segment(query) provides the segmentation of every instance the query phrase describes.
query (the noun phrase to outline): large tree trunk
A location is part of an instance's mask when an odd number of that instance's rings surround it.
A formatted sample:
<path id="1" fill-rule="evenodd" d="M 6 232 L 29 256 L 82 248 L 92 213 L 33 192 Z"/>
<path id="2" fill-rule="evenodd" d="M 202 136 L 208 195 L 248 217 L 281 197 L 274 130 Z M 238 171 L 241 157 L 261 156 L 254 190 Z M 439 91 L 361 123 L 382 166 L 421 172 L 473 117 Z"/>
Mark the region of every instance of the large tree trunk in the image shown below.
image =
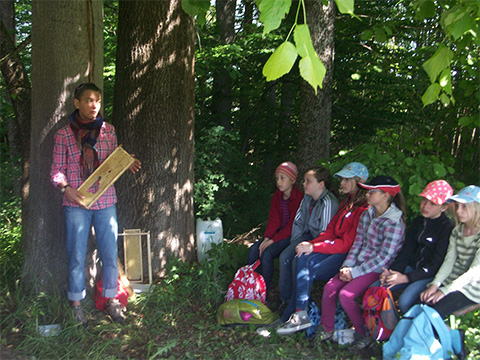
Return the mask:
<path id="1" fill-rule="evenodd" d="M 334 1 L 328 1 L 326 6 L 322 5 L 322 0 L 305 0 L 307 18 L 307 22 L 310 29 L 314 47 L 320 59 L 326 67 L 326 74 L 323 83 L 323 88 L 315 94 L 313 89 L 307 82 L 303 81 L 300 94 L 301 104 L 299 128 L 298 163 L 299 170 L 303 172 L 307 167 L 314 165 L 319 159 L 329 159 L 329 154 L 330 129 L 332 106 L 333 61 L 334 57 Z"/>
<path id="2" fill-rule="evenodd" d="M 230 130 L 232 118 L 231 112 L 232 108 L 232 80 L 228 69 L 231 65 L 228 60 L 220 59 L 221 63 L 214 69 L 213 80 L 212 107 L 212 114 L 219 125 L 223 125 L 225 129 Z M 235 37 L 235 18 L 236 0 L 216 0 L 216 10 L 217 30 L 219 41 L 221 45 L 230 45 L 234 43 Z"/>
<path id="3" fill-rule="evenodd" d="M 122 177 L 116 187 L 119 195 L 119 226 L 126 228 L 137 228 L 151 232 L 154 274 L 162 275 L 168 257 L 174 255 L 190 262 L 194 257 L 193 186 L 194 122 L 194 20 L 183 11 L 179 1 L 146 1 L 119 1 L 119 15 L 116 78 L 114 92 L 114 122 L 120 143 L 124 144 L 125 149 L 142 161 L 142 169 L 137 175 L 127 174 Z"/>
<path id="4" fill-rule="evenodd" d="M 18 166 L 16 157 L 20 155 L 22 163 L 22 179 L 17 190 L 22 199 L 22 213 L 26 213 L 26 203 L 28 187 L 30 140 L 31 116 L 31 88 L 27 73 L 24 65 L 18 54 L 19 50 L 16 45 L 15 36 L 15 21 L 14 0 L 5 0 L 0 2 L 0 60 L 1 58 L 0 69 L 5 80 L 7 95 L 9 100 L 12 104 L 14 111 L 15 119 L 8 119 L 9 123 L 9 143 L 12 166 Z M 22 219 L 24 228 L 29 217 Z"/>
<path id="5" fill-rule="evenodd" d="M 102 2 L 96 1 L 50 1 L 32 0 L 32 117 L 30 186 L 27 195 L 29 202 L 27 227 L 24 232 L 23 243 L 24 247 L 23 280 L 24 284 L 34 286 L 36 291 L 50 291 L 58 287 L 63 288 L 66 284 L 67 274 L 63 215 L 60 192 L 51 185 L 49 173 L 51 164 L 54 134 L 59 128 L 67 123 L 67 117 L 74 108 L 73 101 L 73 91 L 80 82 L 93 81 L 102 86 L 103 57 Z"/>

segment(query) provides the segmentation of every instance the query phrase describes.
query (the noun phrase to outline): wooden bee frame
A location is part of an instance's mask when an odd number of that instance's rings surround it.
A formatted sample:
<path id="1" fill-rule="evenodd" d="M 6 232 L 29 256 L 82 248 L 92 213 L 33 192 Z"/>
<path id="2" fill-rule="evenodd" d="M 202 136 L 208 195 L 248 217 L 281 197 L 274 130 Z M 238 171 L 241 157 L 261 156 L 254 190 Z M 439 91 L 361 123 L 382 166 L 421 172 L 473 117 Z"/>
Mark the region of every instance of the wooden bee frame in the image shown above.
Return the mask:
<path id="1" fill-rule="evenodd" d="M 118 146 L 108 157 L 86 180 L 77 190 L 85 197 L 82 202 L 82 203 L 88 210 L 103 194 L 136 160 L 120 146 Z M 94 193 L 88 192 L 88 189 L 92 187 L 98 180 L 99 184 L 99 189 Z"/>

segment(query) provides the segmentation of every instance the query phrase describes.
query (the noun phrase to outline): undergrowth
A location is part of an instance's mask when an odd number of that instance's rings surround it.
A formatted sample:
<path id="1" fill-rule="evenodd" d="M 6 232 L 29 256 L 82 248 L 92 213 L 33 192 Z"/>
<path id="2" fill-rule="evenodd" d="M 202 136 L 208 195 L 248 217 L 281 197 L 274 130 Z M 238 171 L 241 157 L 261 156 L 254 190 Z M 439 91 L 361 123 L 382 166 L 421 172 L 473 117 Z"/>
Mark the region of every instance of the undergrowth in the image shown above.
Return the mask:
<path id="1" fill-rule="evenodd" d="M 129 301 L 127 318 L 124 324 L 113 323 L 101 311 L 94 309 L 88 311 L 89 326 L 85 330 L 75 323 L 67 301 L 59 294 L 28 294 L 17 285 L 8 291 L 0 290 L 0 321 L 2 358 L 23 359 L 222 359 L 370 359 L 381 358 L 381 345 L 362 352 L 353 353 L 335 344 L 310 342 L 301 332 L 290 336 L 279 336 L 274 332 L 269 339 L 257 335 L 254 327 L 224 328 L 216 324 L 216 309 L 223 301 L 226 289 L 236 270 L 243 265 L 247 255 L 247 247 L 225 243 L 216 246 L 209 252 L 210 260 L 189 264 L 173 259 L 168 265 L 168 275 L 148 291 L 138 295 Z M 479 311 L 461 317 L 459 328 L 466 330 L 466 343 L 471 352 L 470 359 L 478 358 L 480 352 L 475 348 L 480 340 L 479 323 Z M 58 324 L 62 327 L 59 335 L 46 337 L 38 334 L 38 325 Z M 92 308 L 92 298 L 84 303 L 86 308 Z"/>

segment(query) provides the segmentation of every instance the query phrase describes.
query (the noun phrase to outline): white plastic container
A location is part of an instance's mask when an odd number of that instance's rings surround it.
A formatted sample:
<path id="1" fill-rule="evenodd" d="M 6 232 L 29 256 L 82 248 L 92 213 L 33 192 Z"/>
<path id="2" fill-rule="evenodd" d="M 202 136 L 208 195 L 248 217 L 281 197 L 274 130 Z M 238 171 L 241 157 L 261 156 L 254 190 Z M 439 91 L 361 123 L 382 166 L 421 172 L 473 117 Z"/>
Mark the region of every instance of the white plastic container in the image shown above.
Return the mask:
<path id="1" fill-rule="evenodd" d="M 200 261 L 207 257 L 206 252 L 212 248 L 212 243 L 221 243 L 223 240 L 223 230 L 222 221 L 218 218 L 214 220 L 209 219 L 205 221 L 201 219 L 197 219 L 196 225 L 197 245 L 197 256 L 199 261 Z"/>
<path id="2" fill-rule="evenodd" d="M 355 330 L 351 329 L 337 329 L 339 330 L 335 330 L 333 337 L 333 341 L 337 342 L 338 344 L 343 345 L 351 344 L 354 340 L 354 336 Z"/>

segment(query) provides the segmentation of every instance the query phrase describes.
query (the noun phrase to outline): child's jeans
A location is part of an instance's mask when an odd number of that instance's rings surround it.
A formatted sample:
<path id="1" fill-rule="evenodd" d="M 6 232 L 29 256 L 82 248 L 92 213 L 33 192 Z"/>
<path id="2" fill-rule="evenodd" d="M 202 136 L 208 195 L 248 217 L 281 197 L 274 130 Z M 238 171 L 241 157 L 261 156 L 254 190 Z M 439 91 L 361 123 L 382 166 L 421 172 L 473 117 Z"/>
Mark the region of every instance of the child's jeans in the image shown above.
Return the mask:
<path id="1" fill-rule="evenodd" d="M 355 278 L 349 282 L 345 282 L 339 279 L 339 273 L 330 279 L 324 288 L 322 299 L 322 307 L 321 322 L 324 326 L 326 331 L 333 331 L 335 324 L 336 301 L 338 296 L 341 305 L 352 322 L 356 332 L 364 336 L 366 335 L 364 327 L 365 323 L 360 306 L 355 299 L 363 296 L 368 287 L 378 279 L 379 273 L 372 272 L 365 275 Z"/>
<path id="2" fill-rule="evenodd" d="M 272 282 L 274 273 L 274 262 L 275 258 L 279 257 L 282 252 L 285 248 L 289 246 L 290 242 L 290 238 L 287 238 L 274 243 L 273 243 L 264 250 L 261 257 L 261 268 L 259 272 L 264 278 L 267 290 L 267 300 Z M 259 258 L 259 248 L 264 239 L 262 238 L 256 242 L 250 247 L 248 257 L 248 264 L 250 265 L 256 262 Z"/>
<path id="3" fill-rule="evenodd" d="M 282 320 L 286 321 L 293 312 L 297 310 L 308 310 L 308 306 L 311 294 L 313 283 L 316 280 L 324 281 L 328 280 L 338 273 L 340 267 L 348 254 L 334 254 L 312 253 L 308 255 L 296 256 L 293 262 L 293 268 L 295 272 L 292 295 L 285 311 L 282 315 Z"/>
<path id="4" fill-rule="evenodd" d="M 291 241 L 287 248 L 284 249 L 280 255 L 279 260 L 280 267 L 279 278 L 279 295 L 283 302 L 289 302 L 292 293 L 293 281 L 293 261 L 296 255 L 296 246 L 300 243 L 304 241 L 309 241 L 313 239 L 312 233 L 308 232 L 293 241 Z"/>

